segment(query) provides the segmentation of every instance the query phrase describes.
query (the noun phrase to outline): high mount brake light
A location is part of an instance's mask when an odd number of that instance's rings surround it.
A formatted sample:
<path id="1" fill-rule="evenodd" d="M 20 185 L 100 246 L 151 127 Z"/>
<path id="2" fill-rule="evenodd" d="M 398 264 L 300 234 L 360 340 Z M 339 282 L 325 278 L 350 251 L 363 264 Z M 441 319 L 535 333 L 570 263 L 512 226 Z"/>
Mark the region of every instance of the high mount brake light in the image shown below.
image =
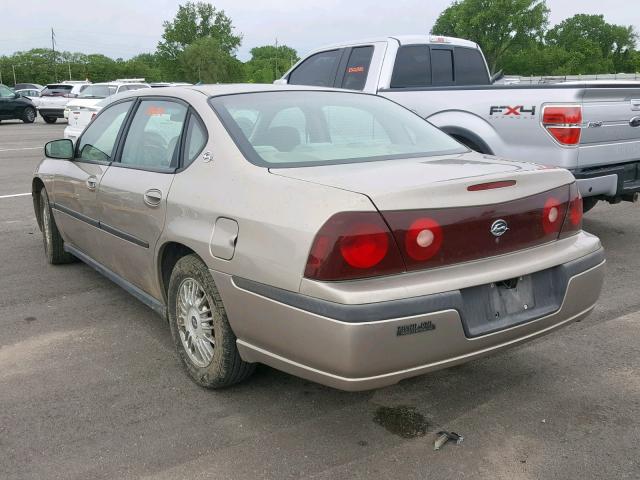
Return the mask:
<path id="1" fill-rule="evenodd" d="M 473 261 L 537 246 L 573 235 L 581 230 L 582 201 L 575 183 L 528 197 L 491 205 L 437 209 L 372 212 L 342 212 L 331 217 L 321 228 L 315 238 L 310 251 L 304 277 L 324 281 L 347 280 L 394 274 Z M 505 228 L 499 232 L 492 227 L 499 219 Z"/>
<path id="2" fill-rule="evenodd" d="M 578 145 L 580 141 L 582 125 L 582 107 L 579 105 L 548 105 L 543 108 L 542 119 L 542 123 L 544 127 L 555 140 L 562 145 L 571 146 Z"/>

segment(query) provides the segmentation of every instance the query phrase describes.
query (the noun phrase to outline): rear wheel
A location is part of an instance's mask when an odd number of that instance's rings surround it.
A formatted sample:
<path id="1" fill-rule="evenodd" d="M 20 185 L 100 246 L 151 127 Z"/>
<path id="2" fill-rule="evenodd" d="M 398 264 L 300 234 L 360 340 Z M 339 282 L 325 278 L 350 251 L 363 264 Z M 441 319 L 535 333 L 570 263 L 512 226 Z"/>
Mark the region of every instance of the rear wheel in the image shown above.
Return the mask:
<path id="1" fill-rule="evenodd" d="M 598 202 L 598 199 L 591 197 L 586 197 L 588 198 L 583 198 L 583 213 L 586 213 L 595 207 Z"/>
<path id="2" fill-rule="evenodd" d="M 42 226 L 43 241 L 45 253 L 48 263 L 53 264 L 59 264 L 70 263 L 74 261 L 75 257 L 64 250 L 64 241 L 61 236 L 53 217 L 46 189 L 42 188 L 40 192 L 40 199 Z"/>
<path id="3" fill-rule="evenodd" d="M 229 386 L 242 381 L 253 373 L 255 365 L 242 361 L 236 346 L 236 337 L 231 328 L 220 295 L 208 269 L 204 263 L 195 255 L 188 255 L 178 260 L 171 274 L 168 291 L 168 314 L 171 331 L 178 355 L 186 371 L 198 385 L 208 388 L 219 388 Z"/>
<path id="4" fill-rule="evenodd" d="M 22 121 L 25 123 L 32 123 L 35 121 L 36 117 L 36 112 L 34 108 L 32 107 L 26 107 L 23 113 Z"/>
<path id="5" fill-rule="evenodd" d="M 45 116 L 43 118 L 46 123 L 51 124 L 56 123 L 57 119 L 56 117 Z"/>

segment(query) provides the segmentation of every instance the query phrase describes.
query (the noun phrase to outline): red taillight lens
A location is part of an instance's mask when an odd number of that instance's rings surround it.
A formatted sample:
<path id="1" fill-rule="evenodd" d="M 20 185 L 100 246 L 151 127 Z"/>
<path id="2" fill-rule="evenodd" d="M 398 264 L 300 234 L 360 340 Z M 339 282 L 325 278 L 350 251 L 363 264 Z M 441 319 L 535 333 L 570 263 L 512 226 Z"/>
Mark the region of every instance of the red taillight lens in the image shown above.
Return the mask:
<path id="1" fill-rule="evenodd" d="M 583 202 L 576 183 L 573 183 L 570 187 L 570 197 L 568 209 L 563 225 L 560 238 L 565 238 L 582 230 L 583 206 Z"/>
<path id="2" fill-rule="evenodd" d="M 582 108 L 578 105 L 569 105 L 567 106 L 545 106 L 543 109 L 542 121 L 543 125 L 556 141 L 563 145 L 573 146 L 579 144 L 581 135 L 582 113 Z"/>
<path id="3" fill-rule="evenodd" d="M 340 280 L 362 278 L 397 273 L 405 271 L 403 262 L 390 230 L 378 212 L 342 212 L 333 216 L 325 223 L 316 236 L 310 252 L 305 270 L 305 277 L 320 280 Z"/>

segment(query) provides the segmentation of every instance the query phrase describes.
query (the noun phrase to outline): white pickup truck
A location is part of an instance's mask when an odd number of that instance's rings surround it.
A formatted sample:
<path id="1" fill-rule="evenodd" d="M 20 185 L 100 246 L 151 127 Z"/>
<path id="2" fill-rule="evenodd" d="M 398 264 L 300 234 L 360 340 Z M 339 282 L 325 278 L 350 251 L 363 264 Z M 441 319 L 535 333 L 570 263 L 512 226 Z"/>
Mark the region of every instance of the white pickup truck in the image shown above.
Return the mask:
<path id="1" fill-rule="evenodd" d="M 534 85 L 505 85 L 493 83 L 482 51 L 476 43 L 456 38 L 421 35 L 390 37 L 332 45 L 314 51 L 294 65 L 277 83 L 323 86 L 358 90 L 387 97 L 409 108 L 471 148 L 479 152 L 569 169 L 577 179 L 584 200 L 585 210 L 592 208 L 600 199 L 614 203 L 637 200 L 640 189 L 640 82 L 593 82 Z"/>

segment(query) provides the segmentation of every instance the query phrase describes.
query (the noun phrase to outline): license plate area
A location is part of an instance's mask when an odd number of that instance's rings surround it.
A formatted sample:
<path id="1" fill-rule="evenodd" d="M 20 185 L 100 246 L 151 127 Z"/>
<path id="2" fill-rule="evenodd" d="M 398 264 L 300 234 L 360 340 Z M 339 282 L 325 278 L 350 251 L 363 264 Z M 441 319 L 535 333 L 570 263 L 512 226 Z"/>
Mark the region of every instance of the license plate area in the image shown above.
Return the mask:
<path id="1" fill-rule="evenodd" d="M 490 296 L 491 306 L 494 313 L 494 318 L 498 319 L 524 311 L 535 307 L 535 303 L 532 279 L 533 278 L 529 275 L 490 284 Z"/>

